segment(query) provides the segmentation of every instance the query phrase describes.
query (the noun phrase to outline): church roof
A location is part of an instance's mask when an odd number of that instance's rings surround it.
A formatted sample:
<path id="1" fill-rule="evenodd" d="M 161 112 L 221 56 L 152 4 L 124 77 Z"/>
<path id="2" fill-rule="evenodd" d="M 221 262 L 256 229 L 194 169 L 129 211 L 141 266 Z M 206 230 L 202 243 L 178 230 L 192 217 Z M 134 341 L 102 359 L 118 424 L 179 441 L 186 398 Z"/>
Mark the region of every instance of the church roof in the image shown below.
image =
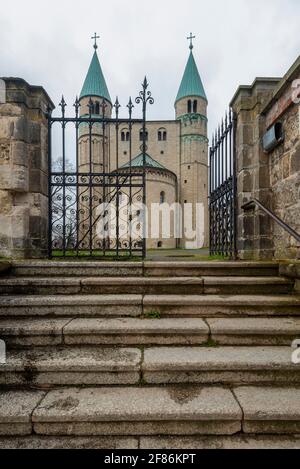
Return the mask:
<path id="1" fill-rule="evenodd" d="M 176 102 L 183 98 L 191 96 L 198 96 L 203 98 L 207 100 L 206 94 L 203 85 L 196 63 L 194 57 L 192 50 L 191 51 L 189 57 L 179 89 L 175 103 Z"/>
<path id="2" fill-rule="evenodd" d="M 110 102 L 111 102 L 111 99 L 106 83 L 101 67 L 96 50 L 95 50 L 88 72 L 81 92 L 80 94 L 80 98 L 91 96 L 96 96 L 104 98 Z"/>
<path id="3" fill-rule="evenodd" d="M 146 154 L 146 167 L 151 168 L 162 169 L 166 170 L 166 168 L 158 162 L 151 157 L 150 155 Z M 131 167 L 143 167 L 143 154 L 141 154 L 137 156 L 131 161 Z M 122 166 L 122 168 L 129 168 L 130 166 L 130 162 L 129 162 Z"/>

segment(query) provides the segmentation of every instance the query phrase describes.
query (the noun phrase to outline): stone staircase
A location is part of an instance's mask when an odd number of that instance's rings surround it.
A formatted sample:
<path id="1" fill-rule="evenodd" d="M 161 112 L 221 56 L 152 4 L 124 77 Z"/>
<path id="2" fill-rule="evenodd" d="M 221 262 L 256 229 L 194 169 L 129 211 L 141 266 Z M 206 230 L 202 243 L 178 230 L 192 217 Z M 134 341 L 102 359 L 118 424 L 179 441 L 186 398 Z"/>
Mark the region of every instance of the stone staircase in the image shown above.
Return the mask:
<path id="1" fill-rule="evenodd" d="M 52 448 L 56 447 L 103 448 L 187 449 L 208 448 L 300 448 L 300 366 L 292 363 L 292 342 L 300 336 L 300 296 L 295 293 L 293 280 L 279 276 L 279 265 L 275 263 L 217 262 L 144 262 L 129 263 L 24 261 L 14 264 L 10 272 L 0 276 L 0 337 L 7 343 L 7 363 L 0 366 L 0 448 Z"/>

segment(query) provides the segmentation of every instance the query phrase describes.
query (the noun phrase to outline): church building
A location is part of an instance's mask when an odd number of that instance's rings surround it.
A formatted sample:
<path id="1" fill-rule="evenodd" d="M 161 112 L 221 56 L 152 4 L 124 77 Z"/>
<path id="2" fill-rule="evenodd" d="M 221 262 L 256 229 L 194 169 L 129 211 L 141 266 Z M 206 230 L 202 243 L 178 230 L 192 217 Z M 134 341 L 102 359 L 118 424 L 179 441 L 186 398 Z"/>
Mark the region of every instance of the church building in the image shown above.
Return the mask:
<path id="1" fill-rule="evenodd" d="M 182 230 L 181 237 L 176 236 L 171 222 L 171 237 L 165 238 L 161 230 L 155 238 L 151 237 L 151 227 L 148 226 L 149 237 L 147 241 L 147 249 L 171 249 L 176 248 L 197 249 L 208 245 L 208 171 L 207 98 L 193 53 L 193 38 L 191 34 L 188 59 L 175 101 L 175 120 L 147 120 L 146 138 L 147 142 L 146 168 L 147 194 L 146 202 L 150 213 L 152 204 L 169 205 L 180 204 L 184 215 L 185 207 L 190 207 L 190 223 L 195 234 L 193 239 Z M 99 124 L 93 126 L 93 172 L 107 172 L 133 170 L 137 172 L 143 170 L 143 156 L 140 151 L 144 133 L 139 125 L 133 125 L 130 139 L 128 124 L 120 124 L 117 135 L 115 129 L 106 128 L 104 137 Z M 93 100 L 93 115 L 101 114 L 101 103 L 105 100 L 105 115 L 108 119 L 112 116 L 113 104 L 97 53 L 97 43 L 89 69 L 80 94 L 80 112 L 82 116 L 89 113 L 89 102 Z M 79 138 L 79 166 L 81 172 L 88 171 L 89 138 L 82 128 Z M 201 224 L 197 218 L 197 212 L 202 217 Z M 133 156 L 129 164 L 129 154 Z M 116 150 L 118 139 L 118 153 Z"/>

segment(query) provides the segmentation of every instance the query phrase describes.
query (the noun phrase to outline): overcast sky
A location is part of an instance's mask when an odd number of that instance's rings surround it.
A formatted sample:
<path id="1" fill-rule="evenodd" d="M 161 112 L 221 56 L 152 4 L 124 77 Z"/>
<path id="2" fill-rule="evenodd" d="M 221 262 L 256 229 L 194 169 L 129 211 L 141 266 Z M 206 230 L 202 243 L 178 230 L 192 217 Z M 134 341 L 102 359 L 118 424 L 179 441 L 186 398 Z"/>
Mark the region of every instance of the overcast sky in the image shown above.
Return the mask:
<path id="1" fill-rule="evenodd" d="M 174 115 L 173 105 L 188 56 L 188 42 L 186 38 L 191 31 L 196 35 L 194 53 L 209 101 L 210 130 L 218 122 L 239 84 L 250 84 L 256 76 L 282 76 L 292 64 L 300 53 L 300 0 L 191 0 L 105 0 L 52 0 L 48 2 L 40 0 L 0 0 L 0 76 L 22 77 L 32 84 L 43 85 L 56 105 L 63 92 L 68 104 L 72 104 L 76 95 L 80 92 L 93 53 L 91 37 L 96 30 L 101 37 L 98 50 L 101 63 L 112 99 L 118 94 L 122 104 L 126 105 L 129 95 L 136 96 L 142 79 L 147 75 L 156 102 L 149 113 L 150 118 L 172 119 Z"/>

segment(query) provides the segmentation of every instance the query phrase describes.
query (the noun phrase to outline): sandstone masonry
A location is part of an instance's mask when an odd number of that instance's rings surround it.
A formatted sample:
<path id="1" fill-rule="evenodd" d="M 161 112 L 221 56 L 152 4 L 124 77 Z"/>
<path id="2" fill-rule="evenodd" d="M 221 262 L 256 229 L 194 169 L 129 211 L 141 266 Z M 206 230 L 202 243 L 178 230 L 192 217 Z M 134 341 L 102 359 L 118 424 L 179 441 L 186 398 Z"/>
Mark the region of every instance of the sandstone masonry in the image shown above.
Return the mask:
<path id="1" fill-rule="evenodd" d="M 48 198 L 48 180 L 47 123 L 46 114 L 48 106 L 54 108 L 53 104 L 43 88 L 30 85 L 22 79 L 16 78 L 4 78 L 5 88 L 5 102 L 0 102 L 0 256 L 21 258 L 30 257 L 44 257 L 47 252 Z"/>

